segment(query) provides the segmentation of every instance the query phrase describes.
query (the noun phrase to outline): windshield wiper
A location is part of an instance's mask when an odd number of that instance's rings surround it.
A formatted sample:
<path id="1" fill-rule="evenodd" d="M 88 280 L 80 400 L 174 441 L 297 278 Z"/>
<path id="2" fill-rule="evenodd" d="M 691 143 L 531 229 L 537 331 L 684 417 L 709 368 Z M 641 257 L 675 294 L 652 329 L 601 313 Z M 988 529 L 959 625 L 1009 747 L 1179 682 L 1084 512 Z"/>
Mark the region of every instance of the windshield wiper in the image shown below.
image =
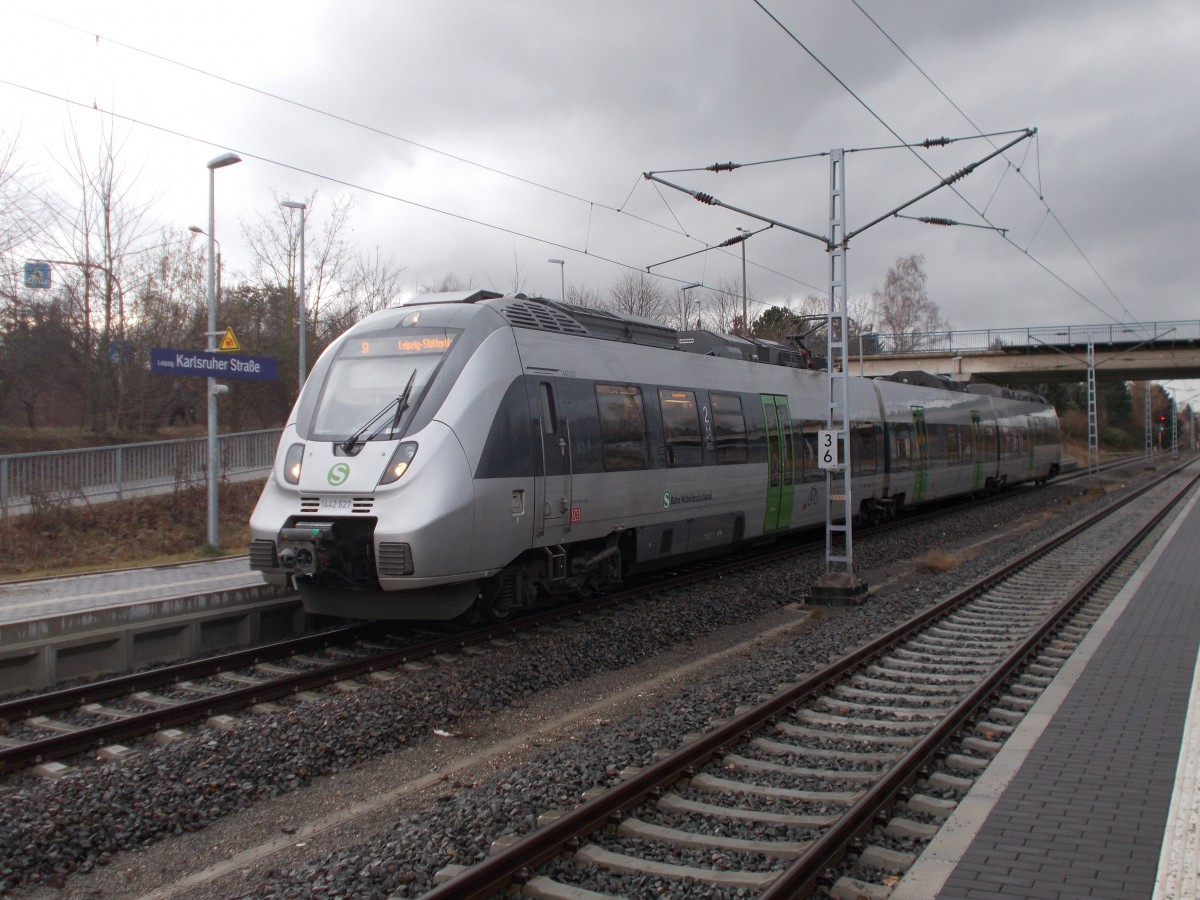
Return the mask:
<path id="1" fill-rule="evenodd" d="M 368 428 L 394 408 L 396 408 L 390 424 L 390 431 L 394 432 L 398 427 L 402 414 L 409 406 L 409 398 L 415 380 L 416 370 L 414 369 L 402 393 L 390 401 L 377 413 L 340 445 L 345 454 L 352 454 L 360 439 Z M 377 429 L 367 436 L 363 443 L 373 440 L 384 431 L 385 425 L 381 424 Z"/>

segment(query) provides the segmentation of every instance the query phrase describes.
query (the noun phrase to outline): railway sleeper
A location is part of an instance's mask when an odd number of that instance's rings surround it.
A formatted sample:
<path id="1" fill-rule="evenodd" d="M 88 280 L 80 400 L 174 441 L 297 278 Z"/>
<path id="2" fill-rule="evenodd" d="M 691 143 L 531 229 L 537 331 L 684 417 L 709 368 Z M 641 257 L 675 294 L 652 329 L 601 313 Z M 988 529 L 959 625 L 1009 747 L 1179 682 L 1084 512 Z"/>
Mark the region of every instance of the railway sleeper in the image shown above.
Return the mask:
<path id="1" fill-rule="evenodd" d="M 1015 725 L 992 721 L 982 721 L 975 723 L 972 730 L 977 734 L 989 740 L 995 737 L 1006 738 L 1010 736 L 1015 729 Z"/>
<path id="2" fill-rule="evenodd" d="M 834 740 L 851 741 L 859 745 L 872 746 L 910 747 L 919 740 L 919 736 L 909 736 L 894 734 L 867 734 L 855 732 L 834 732 L 787 722 L 778 722 L 775 727 L 778 731 L 788 737 L 803 740 L 825 741 Z M 863 727 L 865 723 L 852 723 L 858 727 Z"/>
<path id="3" fill-rule="evenodd" d="M 750 745 L 756 749 L 777 755 L 789 755 L 829 761 L 836 763 L 849 762 L 862 766 L 887 766 L 902 756 L 902 752 L 872 752 L 835 750 L 783 743 L 766 738 L 760 737 L 751 740 Z"/>
<path id="4" fill-rule="evenodd" d="M 956 801 L 924 794 L 914 794 L 903 802 L 899 808 L 906 812 L 934 819 L 943 822 L 951 816 L 958 806 Z"/>
<path id="5" fill-rule="evenodd" d="M 838 685 L 834 690 L 834 694 L 839 697 L 846 697 L 852 699 L 880 701 L 901 701 L 915 707 L 925 703 L 925 708 L 953 706 L 960 694 L 944 692 L 925 694 L 920 694 L 892 692 L 881 689 L 869 689 L 854 687 L 846 685 Z"/>
<path id="6" fill-rule="evenodd" d="M 960 696 L 962 692 L 957 684 L 940 682 L 927 685 L 922 685 L 909 681 L 900 681 L 893 678 L 877 678 L 861 673 L 856 673 L 849 678 L 847 684 L 851 686 L 874 690 L 884 693 L 910 693 L 914 687 L 919 688 L 922 696 L 940 696 L 955 697 Z"/>
<path id="7" fill-rule="evenodd" d="M 1000 707 L 994 707 L 989 710 L 987 714 L 989 718 L 995 721 L 1009 725 L 1015 725 L 1020 723 L 1025 717 L 1027 710 L 1013 709 L 1007 709 Z"/>
<path id="8" fill-rule="evenodd" d="M 941 720 L 944 712 L 942 708 L 919 707 L 903 707 L 880 704 L 861 703 L 837 697 L 823 696 L 816 700 L 821 705 L 843 712 L 854 712 L 861 715 L 883 715 L 894 716 L 898 724 L 928 720 Z M 891 723 L 892 719 L 877 720 Z"/>
<path id="9" fill-rule="evenodd" d="M 658 809 L 669 814 L 694 814 L 717 818 L 724 818 L 765 824 L 817 829 L 827 827 L 837 821 L 838 815 L 809 815 L 790 813 L 781 813 L 748 809 L 705 803 L 685 798 L 675 793 L 669 793 L 662 796 L 656 804 Z"/>
<path id="10" fill-rule="evenodd" d="M 892 818 L 885 827 L 884 832 L 889 836 L 901 840 L 912 840 L 929 841 L 936 836 L 941 825 L 917 821 L 900 816 Z"/>
<path id="11" fill-rule="evenodd" d="M 116 708 L 106 706 L 100 703 L 91 703 L 80 706 L 80 712 L 84 714 L 100 716 L 112 720 L 121 720 L 131 718 L 141 714 L 136 711 Z"/>
<path id="12" fill-rule="evenodd" d="M 1023 715 L 1030 710 L 1036 701 L 1028 697 L 1019 697 L 1012 694 L 1006 694 L 1001 697 L 999 702 L 1003 709 L 1010 709 L 1014 712 Z"/>
<path id="13" fill-rule="evenodd" d="M 652 824 L 635 817 L 623 819 L 616 831 L 620 836 L 653 841 L 679 846 L 700 849 L 729 850 L 783 859 L 794 859 L 802 854 L 812 842 L 779 841 L 739 839 L 721 835 L 709 835 Z"/>
<path id="14" fill-rule="evenodd" d="M 538 900 L 619 900 L 616 896 L 592 891 L 561 883 L 543 875 L 538 875 L 528 881 L 522 888 L 521 895 Z M 461 871 L 465 871 L 466 866 L 448 866 L 443 870 L 450 873 L 442 880 L 448 880 Z M 455 867 L 458 871 L 448 872 Z M 435 884 L 441 883 L 435 877 Z"/>
<path id="15" fill-rule="evenodd" d="M 965 654 L 949 654 L 938 652 L 922 652 L 906 648 L 894 648 L 882 661 L 895 660 L 902 660 L 910 662 L 917 662 L 927 665 L 933 664 L 942 669 L 955 668 L 967 671 L 982 671 L 990 668 L 987 662 L 978 661 L 976 656 Z"/>
<path id="16" fill-rule="evenodd" d="M 760 785 L 752 783 L 722 778 L 704 773 L 692 777 L 690 787 L 700 791 L 719 794 L 742 795 L 833 805 L 849 805 L 857 801 L 862 795 L 862 791 L 811 791 Z"/>
<path id="17" fill-rule="evenodd" d="M 891 887 L 844 876 L 839 878 L 831 888 L 829 896 L 835 900 L 887 900 L 892 891 Z"/>
<path id="18" fill-rule="evenodd" d="M 35 716 L 25 720 L 24 724 L 31 728 L 56 734 L 71 734 L 84 730 L 85 726 L 65 722 L 45 716 Z"/>
<path id="19" fill-rule="evenodd" d="M 846 728 L 852 730 L 855 741 L 860 738 L 855 729 L 869 729 L 886 732 L 899 732 L 905 735 L 913 734 L 920 735 L 926 732 L 928 723 L 915 720 L 904 721 L 880 719 L 863 719 L 831 715 L 808 709 L 796 710 L 796 717 L 810 724 L 839 728 Z M 834 736 L 841 737 L 847 736 L 839 734 Z M 893 740 L 895 735 L 889 735 Z"/>
<path id="20" fill-rule="evenodd" d="M 871 845 L 864 848 L 857 861 L 856 865 L 857 869 L 867 875 L 878 873 L 886 876 L 903 873 L 914 865 L 918 857 L 915 853 L 875 845 Z"/>
<path id="21" fill-rule="evenodd" d="M 975 784 L 975 780 L 958 776 L 942 771 L 938 771 L 930 775 L 925 782 L 926 789 L 952 793 L 958 796 L 965 796 Z"/>
<path id="22" fill-rule="evenodd" d="M 658 877 L 693 880 L 718 886 L 734 887 L 757 891 L 762 889 L 778 876 L 778 872 L 751 872 L 735 870 L 714 870 L 639 859 L 610 851 L 593 844 L 587 844 L 574 854 L 574 861 L 590 864 L 602 869 L 629 874 L 643 874 Z"/>
<path id="23" fill-rule="evenodd" d="M 732 753 L 723 758 L 722 765 L 747 772 L 767 772 L 786 775 L 796 778 L 834 778 L 847 781 L 859 781 L 869 783 L 876 781 L 883 773 L 877 770 L 873 771 L 858 770 L 852 771 L 837 771 L 807 767 L 800 767 L 749 758 Z"/>
<path id="24" fill-rule="evenodd" d="M 979 681 L 968 674 L 952 673 L 924 673 L 900 667 L 894 668 L 881 662 L 868 666 L 865 671 L 871 675 L 881 676 L 894 682 L 907 683 L 904 679 L 916 679 L 918 683 L 924 683 L 948 685 L 960 685 L 970 689 Z"/>
<path id="25" fill-rule="evenodd" d="M 989 756 L 993 756 L 1001 750 L 1003 742 L 986 739 L 972 736 L 968 736 L 962 740 L 960 746 L 962 750 L 974 753 L 985 754 Z"/>

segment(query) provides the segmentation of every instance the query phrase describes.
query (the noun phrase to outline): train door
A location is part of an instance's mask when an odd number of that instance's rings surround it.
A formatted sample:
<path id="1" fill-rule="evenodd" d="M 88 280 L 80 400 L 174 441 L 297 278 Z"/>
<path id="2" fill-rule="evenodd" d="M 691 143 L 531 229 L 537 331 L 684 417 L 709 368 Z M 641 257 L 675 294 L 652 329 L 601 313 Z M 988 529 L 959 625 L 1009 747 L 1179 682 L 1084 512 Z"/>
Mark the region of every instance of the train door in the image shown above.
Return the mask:
<path id="1" fill-rule="evenodd" d="M 930 465 L 929 437 L 925 417 L 925 408 L 918 406 L 911 407 L 913 419 L 915 436 L 915 457 L 914 502 L 921 502 L 925 497 L 929 487 Z"/>
<path id="2" fill-rule="evenodd" d="M 981 416 L 979 410 L 971 410 L 971 436 L 973 452 L 972 491 L 977 492 L 983 490 L 985 485 L 984 462 L 984 442 L 981 424 Z"/>
<path id="3" fill-rule="evenodd" d="M 1026 457 L 1027 459 L 1026 478 L 1033 479 L 1036 467 L 1035 458 L 1037 440 L 1037 426 L 1038 424 L 1032 416 L 1026 415 L 1025 420 Z"/>
<path id="4" fill-rule="evenodd" d="M 783 395 L 761 395 L 768 449 L 766 507 L 763 530 L 767 532 L 788 527 L 791 523 L 794 489 L 794 437 L 787 397 Z"/>
<path id="5" fill-rule="evenodd" d="M 572 465 L 569 421 L 557 415 L 553 386 L 547 382 L 538 382 L 538 416 L 535 423 L 540 434 L 541 474 L 539 480 L 536 524 L 538 536 L 545 535 L 548 528 L 560 528 L 569 532 L 571 523 L 568 514 L 572 506 Z"/>

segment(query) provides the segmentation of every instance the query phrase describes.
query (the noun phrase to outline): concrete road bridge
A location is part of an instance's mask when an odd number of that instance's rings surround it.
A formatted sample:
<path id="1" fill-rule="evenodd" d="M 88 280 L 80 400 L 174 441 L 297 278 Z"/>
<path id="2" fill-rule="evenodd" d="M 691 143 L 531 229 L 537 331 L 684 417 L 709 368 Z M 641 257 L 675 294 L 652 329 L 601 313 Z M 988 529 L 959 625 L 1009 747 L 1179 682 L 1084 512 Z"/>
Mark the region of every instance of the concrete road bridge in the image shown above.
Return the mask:
<path id="1" fill-rule="evenodd" d="M 850 374 L 874 376 L 918 369 L 952 378 L 1010 385 L 1038 383 L 1087 381 L 1089 345 L 1094 353 L 1096 381 L 1128 381 L 1200 378 L 1200 320 L 1095 325 L 1049 326 L 892 335 L 868 333 L 853 337 L 848 351 Z M 821 353 L 819 341 L 813 349 Z"/>

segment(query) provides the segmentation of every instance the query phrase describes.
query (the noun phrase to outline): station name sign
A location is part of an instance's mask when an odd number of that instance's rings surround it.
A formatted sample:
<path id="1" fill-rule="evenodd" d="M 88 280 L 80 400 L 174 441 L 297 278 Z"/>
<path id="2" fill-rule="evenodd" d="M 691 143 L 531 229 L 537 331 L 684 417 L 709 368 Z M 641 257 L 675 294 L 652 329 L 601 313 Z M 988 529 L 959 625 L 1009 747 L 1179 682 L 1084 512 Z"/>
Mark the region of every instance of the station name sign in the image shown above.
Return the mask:
<path id="1" fill-rule="evenodd" d="M 180 350 L 168 348 L 150 348 L 150 366 L 152 374 L 200 377 L 225 378 L 251 380 L 278 380 L 277 361 L 274 357 L 260 357 L 213 351 Z"/>

